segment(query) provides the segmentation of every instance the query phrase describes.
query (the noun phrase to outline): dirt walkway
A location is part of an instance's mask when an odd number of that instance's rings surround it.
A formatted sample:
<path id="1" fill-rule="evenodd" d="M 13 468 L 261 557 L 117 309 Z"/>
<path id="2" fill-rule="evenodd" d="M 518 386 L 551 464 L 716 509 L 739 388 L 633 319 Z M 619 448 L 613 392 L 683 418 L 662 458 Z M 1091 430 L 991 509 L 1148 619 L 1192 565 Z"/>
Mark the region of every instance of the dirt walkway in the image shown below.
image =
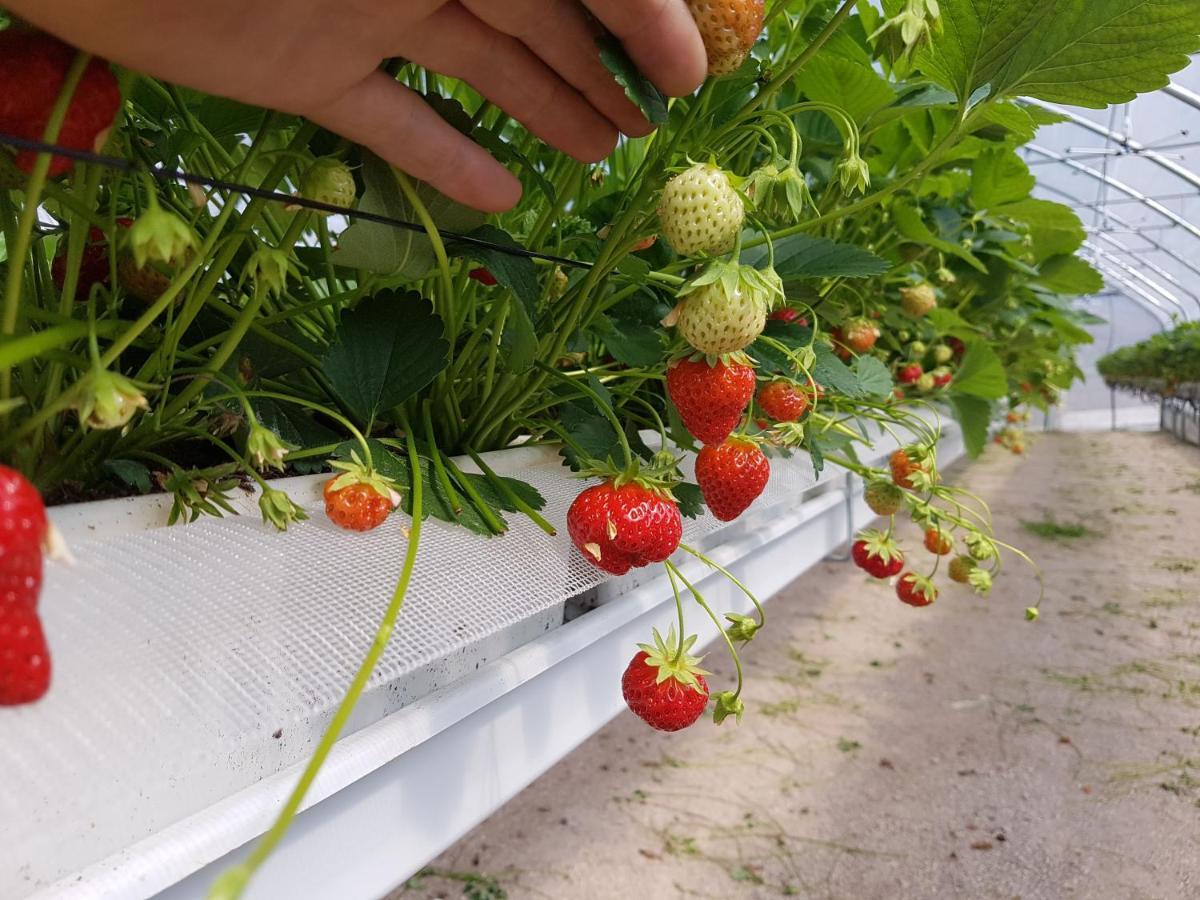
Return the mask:
<path id="1" fill-rule="evenodd" d="M 1040 621 L 1027 625 L 1020 614 L 1036 593 L 1035 582 L 1015 560 L 989 600 L 955 587 L 926 611 L 907 608 L 848 564 L 824 563 L 771 602 L 769 631 L 748 650 L 748 713 L 741 726 L 699 726 L 676 736 L 658 735 L 625 713 L 434 863 L 434 872 L 395 894 L 396 900 L 467 896 L 475 898 L 761 898 L 787 896 L 834 898 L 1180 898 L 1200 896 L 1200 451 L 1159 435 L 1107 434 L 1041 436 L 1024 460 L 993 449 L 959 478 L 991 503 L 998 529 L 1042 562 L 1049 588 Z"/>

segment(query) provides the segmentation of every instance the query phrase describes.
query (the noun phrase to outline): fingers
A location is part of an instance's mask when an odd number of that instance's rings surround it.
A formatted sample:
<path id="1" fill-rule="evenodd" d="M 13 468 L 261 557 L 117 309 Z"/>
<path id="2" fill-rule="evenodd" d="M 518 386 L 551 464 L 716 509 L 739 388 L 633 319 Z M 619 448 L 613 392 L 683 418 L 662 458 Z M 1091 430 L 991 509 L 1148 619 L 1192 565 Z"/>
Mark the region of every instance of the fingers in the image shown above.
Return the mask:
<path id="1" fill-rule="evenodd" d="M 639 69 L 664 92 L 676 96 L 683 96 L 695 90 L 705 78 L 707 67 L 705 50 L 694 21 L 684 0 L 582 0 L 592 13 L 620 40 Z"/>
<path id="2" fill-rule="evenodd" d="M 479 18 L 497 30 L 517 38 L 584 96 L 592 106 L 624 133 L 636 137 L 648 134 L 652 127 L 601 61 L 595 39 L 600 30 L 575 0 L 509 0 L 499 3 L 494 0 L 463 0 L 464 6 Z"/>
<path id="3" fill-rule="evenodd" d="M 452 199 L 486 212 L 500 212 L 510 208 L 520 199 L 521 187 L 519 181 L 484 150 L 449 125 L 417 95 L 381 72 L 374 72 L 335 101 L 314 110 L 305 111 L 310 119 L 328 129 L 368 148 L 389 163 L 430 184 Z"/>
<path id="4" fill-rule="evenodd" d="M 534 135 L 583 162 L 596 162 L 607 156 L 616 145 L 617 135 L 614 125 L 520 41 L 489 26 L 457 2 L 451 2 L 405 36 L 405 55 L 418 64 L 463 80 L 519 121 Z"/>

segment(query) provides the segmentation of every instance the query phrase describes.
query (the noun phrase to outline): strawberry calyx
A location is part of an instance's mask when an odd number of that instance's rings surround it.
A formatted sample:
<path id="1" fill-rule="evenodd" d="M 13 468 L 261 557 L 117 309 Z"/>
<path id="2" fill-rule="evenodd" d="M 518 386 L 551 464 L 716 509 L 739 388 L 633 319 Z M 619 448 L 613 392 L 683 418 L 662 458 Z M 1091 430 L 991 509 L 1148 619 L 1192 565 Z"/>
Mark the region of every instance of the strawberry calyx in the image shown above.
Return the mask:
<path id="1" fill-rule="evenodd" d="M 937 597 L 938 591 L 931 577 L 912 572 L 908 572 L 901 576 L 901 581 L 904 582 L 911 594 L 922 597 L 930 603 Z"/>
<path id="2" fill-rule="evenodd" d="M 154 192 L 149 192 L 149 205 L 130 227 L 126 235 L 126 243 L 138 267 L 143 268 L 150 262 L 168 264 L 184 259 L 198 246 L 198 240 L 194 231 L 183 221 L 160 206 Z"/>
<path id="3" fill-rule="evenodd" d="M 761 627 L 761 623 L 756 619 L 736 613 L 728 613 L 724 616 L 731 624 L 724 630 L 731 640 L 747 642 L 753 639 Z"/>
<path id="4" fill-rule="evenodd" d="M 646 653 L 645 664 L 657 669 L 656 684 L 661 684 L 669 679 L 673 679 L 683 686 L 690 687 L 698 693 L 704 693 L 697 676 L 712 674 L 698 666 L 704 657 L 691 656 L 688 652 L 698 639 L 695 634 L 683 639 L 682 646 L 672 625 L 665 640 L 657 629 L 653 629 L 654 644 L 638 644 L 639 649 Z"/>
<path id="5" fill-rule="evenodd" d="M 865 545 L 869 555 L 880 559 L 886 564 L 895 559 L 903 559 L 903 555 L 896 541 L 888 534 L 877 530 L 867 529 L 857 534 L 857 540 L 862 541 Z"/>
<path id="6" fill-rule="evenodd" d="M 398 507 L 402 499 L 395 487 L 395 482 L 390 477 L 383 475 L 363 463 L 356 450 L 351 452 L 351 461 L 333 460 L 330 465 L 342 473 L 332 480 L 329 486 L 329 491 L 339 491 L 354 485 L 366 485 L 381 496 L 389 500 L 393 508 Z"/>
<path id="7" fill-rule="evenodd" d="M 782 280 L 772 267 L 763 270 L 732 260 L 715 260 L 708 263 L 678 289 L 677 296 L 682 300 L 702 286 L 718 284 L 724 293 L 731 296 L 740 291 L 745 302 L 763 304 L 768 312 L 781 303 L 785 298 Z M 673 314 L 677 319 L 677 313 L 674 309 L 663 321 L 664 325 L 675 324 L 667 321 Z"/>
<path id="8" fill-rule="evenodd" d="M 968 582 L 975 592 L 981 596 L 985 596 L 989 594 L 992 586 L 992 577 L 990 572 L 980 567 L 974 567 L 968 576 Z"/>
<path id="9" fill-rule="evenodd" d="M 715 703 L 713 713 L 713 720 L 715 724 L 719 725 L 730 715 L 734 716 L 736 722 L 740 722 L 745 710 L 744 703 L 740 699 L 736 692 L 727 690 L 713 694 L 711 698 Z"/>
<path id="10" fill-rule="evenodd" d="M 683 361 L 698 362 L 704 361 L 711 369 L 719 365 L 730 366 L 748 366 L 752 368 L 757 368 L 757 361 L 743 350 L 728 353 L 716 354 L 708 354 L 693 348 L 685 342 L 681 342 L 679 348 L 668 357 L 667 365 L 668 369 Z"/>
<path id="11" fill-rule="evenodd" d="M 629 484 L 635 484 L 660 497 L 674 501 L 673 488 L 683 480 L 678 466 L 683 457 L 677 457 L 668 450 L 660 450 L 648 464 L 635 459 L 622 469 L 610 460 L 601 461 L 591 460 L 579 469 L 580 476 L 585 478 L 598 477 L 608 480 L 618 489 Z"/>

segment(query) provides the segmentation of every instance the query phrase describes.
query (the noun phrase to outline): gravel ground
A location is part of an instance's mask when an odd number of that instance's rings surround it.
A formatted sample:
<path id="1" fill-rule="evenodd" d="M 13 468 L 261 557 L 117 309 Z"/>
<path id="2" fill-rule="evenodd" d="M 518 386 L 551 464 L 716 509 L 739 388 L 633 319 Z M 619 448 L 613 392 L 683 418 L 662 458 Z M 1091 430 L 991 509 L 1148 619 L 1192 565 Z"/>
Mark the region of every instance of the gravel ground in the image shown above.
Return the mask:
<path id="1" fill-rule="evenodd" d="M 1024 623 L 1021 610 L 1036 597 L 1036 580 L 1015 558 L 987 600 L 949 583 L 934 606 L 914 611 L 847 563 L 824 563 L 781 592 L 768 607 L 769 627 L 747 652 L 747 716 L 740 726 L 703 723 L 675 736 L 653 733 L 628 713 L 621 716 L 433 863 L 430 872 L 393 893 L 393 900 L 445 898 L 772 898 L 1194 898 L 1200 896 L 1200 451 L 1161 435 L 1122 433 L 1038 436 L 1024 459 L 996 449 L 953 475 L 991 503 L 999 533 L 1031 553 L 1045 569 L 1047 592 L 1040 621 Z M 925 562 L 915 531 L 904 542 Z M 714 651 L 708 667 L 729 675 Z M 1084 526 L 1078 536 L 1047 524 Z"/>

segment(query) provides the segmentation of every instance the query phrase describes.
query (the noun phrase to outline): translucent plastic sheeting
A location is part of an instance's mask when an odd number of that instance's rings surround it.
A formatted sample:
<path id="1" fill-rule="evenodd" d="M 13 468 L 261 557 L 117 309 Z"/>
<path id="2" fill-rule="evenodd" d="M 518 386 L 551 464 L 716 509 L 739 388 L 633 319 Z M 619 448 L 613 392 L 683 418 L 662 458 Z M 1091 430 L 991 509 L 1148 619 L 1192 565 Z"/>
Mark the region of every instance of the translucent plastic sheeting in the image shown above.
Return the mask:
<path id="1" fill-rule="evenodd" d="M 404 516 L 365 536 L 343 532 L 327 523 L 318 503 L 317 479 L 297 479 L 312 518 L 280 535 L 247 515 L 175 527 L 117 532 L 73 541 L 76 566 L 49 565 L 41 604 L 55 663 L 53 690 L 37 705 L 0 711 L 0 897 L 24 897 L 309 756 L 374 635 L 397 578 L 405 548 Z M 603 576 L 574 553 L 564 530 L 551 538 L 522 516 L 511 515 L 508 535 L 489 539 L 427 519 L 411 587 L 399 625 L 347 730 L 358 730 L 560 623 L 564 601 L 598 584 Z M 531 482 L 546 497 L 546 518 L 560 524 L 581 483 L 567 474 L 551 451 L 524 450 L 494 456 L 492 465 Z M 775 461 L 771 484 L 758 507 L 794 501 L 816 481 L 806 454 Z M 685 540 L 698 541 L 719 524 L 708 517 L 685 524 Z"/>

